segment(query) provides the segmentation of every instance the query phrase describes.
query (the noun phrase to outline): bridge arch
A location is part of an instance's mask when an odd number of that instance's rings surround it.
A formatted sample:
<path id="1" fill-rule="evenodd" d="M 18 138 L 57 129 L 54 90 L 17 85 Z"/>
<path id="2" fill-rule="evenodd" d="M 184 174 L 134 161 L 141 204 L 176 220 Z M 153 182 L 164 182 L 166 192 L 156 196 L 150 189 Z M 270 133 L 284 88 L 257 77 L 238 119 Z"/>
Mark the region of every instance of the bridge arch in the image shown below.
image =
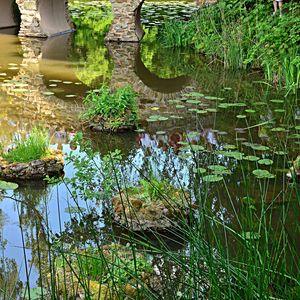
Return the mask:
<path id="1" fill-rule="evenodd" d="M 20 25 L 19 36 L 37 37 L 48 37 L 72 31 L 73 27 L 68 14 L 68 0 L 0 0 L 0 28 L 14 27 Z M 18 17 L 18 11 L 21 18 L 18 23 L 17 15 Z"/>

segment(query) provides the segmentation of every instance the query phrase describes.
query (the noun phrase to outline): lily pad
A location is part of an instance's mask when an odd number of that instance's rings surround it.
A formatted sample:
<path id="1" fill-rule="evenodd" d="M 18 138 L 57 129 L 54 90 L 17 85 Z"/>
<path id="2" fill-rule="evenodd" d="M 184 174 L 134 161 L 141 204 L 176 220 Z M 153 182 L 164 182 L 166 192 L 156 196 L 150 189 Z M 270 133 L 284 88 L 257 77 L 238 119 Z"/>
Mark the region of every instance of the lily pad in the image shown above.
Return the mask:
<path id="1" fill-rule="evenodd" d="M 198 167 L 200 168 L 193 168 L 193 172 L 195 173 L 202 174 L 206 173 L 208 171 L 204 168 L 202 168 Z"/>
<path id="2" fill-rule="evenodd" d="M 253 150 L 262 151 L 268 151 L 270 148 L 267 146 L 265 146 L 257 144 L 251 144 L 251 146 L 250 146 Z"/>
<path id="3" fill-rule="evenodd" d="M 250 156 L 252 155 L 243 157 L 244 160 L 253 161 L 258 161 L 260 158 L 256 156 Z"/>
<path id="4" fill-rule="evenodd" d="M 275 177 L 275 175 L 271 174 L 269 171 L 261 169 L 257 169 L 252 172 L 254 176 L 255 175 L 257 178 L 262 179 L 267 178 L 271 179 Z"/>
<path id="5" fill-rule="evenodd" d="M 258 162 L 258 164 L 265 165 L 272 165 L 273 164 L 273 160 L 269 159 L 260 159 Z"/>
<path id="6" fill-rule="evenodd" d="M 223 145 L 223 149 L 229 150 L 233 150 L 236 149 L 236 146 L 231 144 L 225 144 L 227 145 Z"/>
<path id="7" fill-rule="evenodd" d="M 0 180 L 0 190 L 14 190 L 18 188 L 18 184 L 10 182 L 8 182 Z"/>
<path id="8" fill-rule="evenodd" d="M 206 175 L 208 176 L 204 176 L 203 179 L 204 182 L 218 182 L 223 180 L 223 177 L 219 175 Z"/>

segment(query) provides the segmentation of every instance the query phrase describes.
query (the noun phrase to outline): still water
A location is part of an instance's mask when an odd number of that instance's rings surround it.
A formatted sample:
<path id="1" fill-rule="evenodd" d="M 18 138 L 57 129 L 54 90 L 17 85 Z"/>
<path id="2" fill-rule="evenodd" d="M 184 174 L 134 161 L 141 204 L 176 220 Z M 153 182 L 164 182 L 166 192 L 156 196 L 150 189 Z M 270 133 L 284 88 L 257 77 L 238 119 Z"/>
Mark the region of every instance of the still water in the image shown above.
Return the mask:
<path id="1" fill-rule="evenodd" d="M 121 149 L 127 159 L 132 161 L 141 168 L 147 163 L 157 172 L 172 180 L 175 169 L 182 185 L 188 189 L 192 186 L 194 162 L 181 151 L 183 142 L 201 143 L 209 150 L 222 150 L 236 148 L 251 156 L 251 145 L 266 145 L 272 151 L 260 153 L 261 158 L 272 159 L 274 164 L 271 170 L 277 177 L 277 181 L 272 182 L 273 194 L 278 193 L 278 207 L 283 200 L 279 182 L 285 181 L 285 174 L 289 166 L 288 161 L 294 159 L 299 153 L 299 132 L 300 114 L 297 97 L 293 95 L 287 96 L 266 83 L 259 71 L 241 72 L 226 70 L 216 63 L 212 64 L 191 50 L 176 50 L 162 48 L 156 41 L 157 28 L 165 19 L 181 12 L 182 19 L 188 18 L 196 8 L 192 4 L 177 3 L 163 3 L 158 6 L 156 1 L 145 6 L 142 17 L 147 33 L 142 44 L 105 44 L 102 37 L 86 24 L 79 24 L 77 32 L 44 40 L 38 39 L 18 38 L 13 31 L 0 34 L 0 143 L 7 149 L 15 137 L 25 137 L 33 127 L 46 128 L 50 134 L 52 147 L 62 149 L 67 155 L 71 151 L 79 154 L 79 149 L 74 149 L 70 143 L 76 132 L 82 131 L 92 139 L 94 147 L 103 155 L 110 150 Z M 16 287 L 12 298 L 17 297 L 29 276 L 31 288 L 36 286 L 38 278 L 37 247 L 43 247 L 47 252 L 47 244 L 41 242 L 49 231 L 53 234 L 61 232 L 72 217 L 71 211 L 76 205 L 64 183 L 46 186 L 43 182 L 22 183 L 18 190 L 0 199 L 0 227 L 1 253 L 0 270 L 5 275 L 2 284 Z M 139 95 L 139 111 L 142 128 L 146 131 L 114 135 L 93 133 L 82 126 L 79 116 L 83 109 L 82 101 L 89 90 L 99 88 L 103 83 L 114 89 L 129 83 Z M 235 212 L 227 200 L 219 201 L 226 193 L 221 190 L 211 191 L 212 205 L 215 215 L 229 224 L 235 222 Z M 236 200 L 243 196 L 242 185 L 243 181 L 237 161 L 230 165 L 233 173 L 227 183 Z M 187 101 L 187 96 L 194 92 L 203 93 L 206 97 L 204 101 Z M 137 181 L 140 175 L 128 165 L 127 172 L 132 181 Z M 71 164 L 66 164 L 65 177 L 71 178 L 76 171 Z M 81 6 L 72 9 L 74 19 L 82 18 Z M 79 205 L 88 211 L 93 204 L 79 201 Z M 221 154 L 214 163 L 230 163 Z M 152 121 L 153 114 L 166 117 L 164 121 Z M 106 224 L 102 218 L 98 222 L 99 235 Z M 205 153 L 198 160 L 207 165 L 209 159 Z M 293 227 L 299 217 L 293 215 L 288 230 Z M 259 192 L 256 185 L 252 185 L 253 196 L 257 196 Z M 283 156 L 275 153 L 283 149 L 287 153 Z M 94 208 L 101 214 L 101 204 Z M 278 208 L 278 221 L 280 218 L 280 208 Z"/>

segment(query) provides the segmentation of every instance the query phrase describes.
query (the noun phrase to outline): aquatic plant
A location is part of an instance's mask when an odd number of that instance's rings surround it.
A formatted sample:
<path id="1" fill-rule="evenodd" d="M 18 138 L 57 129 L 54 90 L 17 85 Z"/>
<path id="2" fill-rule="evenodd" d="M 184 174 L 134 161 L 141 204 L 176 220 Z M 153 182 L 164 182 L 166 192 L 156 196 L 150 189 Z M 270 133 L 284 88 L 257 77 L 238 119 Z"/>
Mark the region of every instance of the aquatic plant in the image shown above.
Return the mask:
<path id="1" fill-rule="evenodd" d="M 138 112 L 136 98 L 136 94 L 130 86 L 126 86 L 122 88 L 118 88 L 115 92 L 112 92 L 111 89 L 103 85 L 99 90 L 94 90 L 90 92 L 87 96 L 84 101 L 84 105 L 86 106 L 86 111 L 82 114 L 82 118 L 86 120 L 94 120 L 97 125 L 98 123 L 102 130 L 109 130 L 114 131 L 122 128 L 123 127 L 135 127 L 138 122 Z"/>
<path id="2" fill-rule="evenodd" d="M 3 158 L 10 162 L 15 162 L 24 163 L 39 159 L 48 154 L 49 146 L 49 137 L 48 133 L 43 130 L 37 128 L 33 128 L 30 133 L 26 139 L 16 139 L 14 142 L 14 147 L 9 151 L 1 154 Z"/>

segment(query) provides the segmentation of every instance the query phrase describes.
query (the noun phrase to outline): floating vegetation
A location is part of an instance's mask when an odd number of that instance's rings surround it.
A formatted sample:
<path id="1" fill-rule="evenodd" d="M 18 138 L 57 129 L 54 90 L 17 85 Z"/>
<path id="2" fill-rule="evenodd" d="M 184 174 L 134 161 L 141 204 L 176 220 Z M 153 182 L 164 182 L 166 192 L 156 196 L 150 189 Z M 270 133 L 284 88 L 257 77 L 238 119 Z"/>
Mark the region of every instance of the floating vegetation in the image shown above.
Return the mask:
<path id="1" fill-rule="evenodd" d="M 223 180 L 223 177 L 219 175 L 207 175 L 203 177 L 203 181 L 206 182 L 212 183 L 214 182 L 218 182 Z"/>
<path id="2" fill-rule="evenodd" d="M 262 179 L 271 179 L 275 177 L 275 175 L 271 174 L 269 171 L 261 169 L 255 169 L 257 170 L 253 170 L 252 172 L 257 178 Z"/>
<path id="3" fill-rule="evenodd" d="M 0 190 L 14 190 L 18 188 L 18 184 L 11 182 L 4 181 L 0 180 Z"/>

